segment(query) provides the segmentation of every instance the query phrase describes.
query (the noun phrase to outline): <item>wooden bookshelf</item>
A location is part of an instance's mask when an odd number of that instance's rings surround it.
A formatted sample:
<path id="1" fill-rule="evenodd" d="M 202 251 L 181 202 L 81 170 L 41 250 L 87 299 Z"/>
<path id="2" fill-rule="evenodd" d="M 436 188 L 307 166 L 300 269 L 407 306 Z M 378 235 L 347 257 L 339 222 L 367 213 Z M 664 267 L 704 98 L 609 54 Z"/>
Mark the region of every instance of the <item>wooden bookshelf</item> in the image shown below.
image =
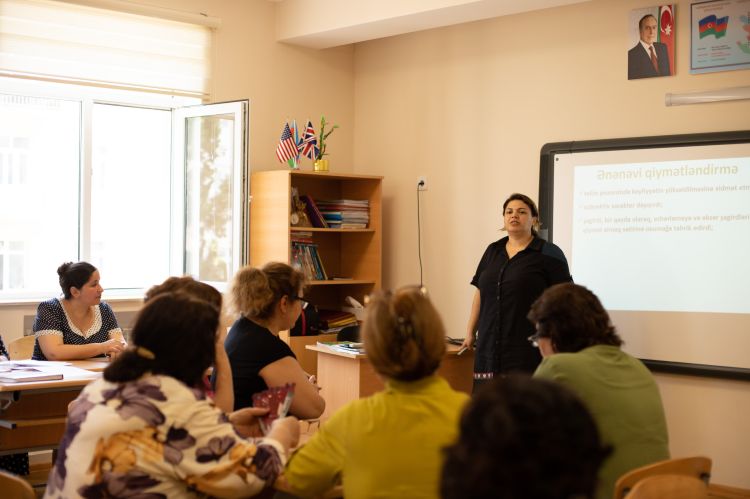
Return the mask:
<path id="1" fill-rule="evenodd" d="M 381 288 L 382 258 L 382 199 L 382 177 L 376 176 L 306 172 L 283 170 L 253 172 L 250 183 L 251 198 L 250 213 L 250 265 L 261 266 L 272 261 L 291 262 L 291 237 L 294 232 L 310 231 L 330 280 L 310 281 L 306 293 L 307 300 L 319 307 L 337 309 L 345 305 L 344 298 L 350 295 L 362 303 L 365 295 Z M 369 226 L 364 229 L 341 229 L 294 227 L 290 225 L 291 187 L 296 187 L 301 195 L 308 195 L 315 199 L 352 199 L 369 201 Z"/>

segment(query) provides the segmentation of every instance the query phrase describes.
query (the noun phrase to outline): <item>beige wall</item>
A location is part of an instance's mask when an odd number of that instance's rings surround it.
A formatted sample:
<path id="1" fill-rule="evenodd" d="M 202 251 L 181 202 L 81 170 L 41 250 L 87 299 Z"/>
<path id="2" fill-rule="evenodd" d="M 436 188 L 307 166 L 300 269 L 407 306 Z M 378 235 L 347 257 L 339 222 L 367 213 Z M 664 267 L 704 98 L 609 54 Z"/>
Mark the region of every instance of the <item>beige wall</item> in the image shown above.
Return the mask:
<path id="1" fill-rule="evenodd" d="M 749 70 L 696 76 L 688 75 L 689 2 L 679 2 L 677 68 L 676 77 L 627 82 L 626 77 L 627 9 L 651 4 L 606 0 L 412 34 L 335 49 L 316 51 L 275 43 L 273 3 L 262 0 L 151 0 L 151 4 L 207 13 L 223 20 L 216 36 L 213 101 L 250 98 L 250 167 L 259 170 L 282 168 L 273 156 L 281 125 L 286 118 L 317 119 L 321 113 L 342 126 L 331 139 L 332 170 L 384 175 L 384 280 L 386 287 L 418 282 L 415 189 L 417 175 L 427 175 L 429 190 L 422 195 L 423 252 L 425 281 L 444 316 L 450 336 L 463 336 L 472 290 L 468 283 L 484 247 L 498 236 L 500 203 L 512 190 L 537 195 L 539 149 L 545 142 L 747 129 L 750 102 L 665 108 L 664 93 L 707 90 L 748 84 Z M 715 482 L 750 488 L 750 432 L 741 417 L 750 413 L 750 384 L 661 374 L 658 378 L 667 410 L 674 455 L 704 453 L 715 458 Z M 23 314 L 34 314 L 35 305 L 0 307 L 0 329 L 7 340 L 20 336 Z M 128 311 L 138 306 L 134 301 L 115 305 Z"/>
<path id="2" fill-rule="evenodd" d="M 295 118 L 299 121 L 310 119 L 317 124 L 322 114 L 342 127 L 330 139 L 330 160 L 338 171 L 351 168 L 353 135 L 353 47 L 349 46 L 322 51 L 280 44 L 275 41 L 274 3 L 263 0 L 151 0 L 149 4 L 186 11 L 201 12 L 221 19 L 221 25 L 215 33 L 212 102 L 246 99 L 250 100 L 250 170 L 265 170 L 285 167 L 275 158 L 275 150 L 284 121 Z M 0 305 L 0 330 L 6 343 L 22 335 L 23 316 L 35 314 L 37 303 L 23 305 Z M 140 305 L 138 301 L 110 302 L 116 311 L 137 309 Z M 102 269 L 102 282 L 106 286 L 107 269 Z M 302 168 L 311 169 L 310 160 L 304 159 Z"/>
<path id="3" fill-rule="evenodd" d="M 473 291 L 469 282 L 485 246 L 500 236 L 500 205 L 509 192 L 519 191 L 538 197 L 539 149 L 548 142 L 747 129 L 750 124 L 750 101 L 665 108 L 663 94 L 715 89 L 749 84 L 750 70 L 700 75 L 689 75 L 689 1 L 678 3 L 677 76 L 627 81 L 628 11 L 651 3 L 603 0 L 361 43 L 355 46 L 355 168 L 358 172 L 384 175 L 384 284 L 391 287 L 419 281 L 415 189 L 417 175 L 427 175 L 429 190 L 422 195 L 422 242 L 424 281 L 443 314 L 450 336 L 463 336 Z M 714 458 L 716 482 L 750 488 L 750 432 L 740 416 L 750 413 L 750 383 L 658 375 L 666 407 L 674 456 L 704 453 Z"/>

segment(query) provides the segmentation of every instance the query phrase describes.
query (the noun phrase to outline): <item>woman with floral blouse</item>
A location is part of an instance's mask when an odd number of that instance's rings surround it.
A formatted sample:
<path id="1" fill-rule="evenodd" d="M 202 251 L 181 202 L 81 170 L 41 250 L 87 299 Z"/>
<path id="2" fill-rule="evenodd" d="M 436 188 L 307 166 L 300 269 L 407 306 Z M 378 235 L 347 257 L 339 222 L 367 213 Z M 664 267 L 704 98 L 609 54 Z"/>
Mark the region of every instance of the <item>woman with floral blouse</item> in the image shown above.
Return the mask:
<path id="1" fill-rule="evenodd" d="M 141 311 L 132 332 L 133 347 L 123 352 L 104 372 L 104 377 L 87 386 L 71 405 L 65 433 L 49 478 L 45 498 L 113 498 L 230 497 L 255 495 L 273 484 L 283 467 L 288 449 L 298 442 L 299 428 L 295 418 L 277 419 L 266 438 L 257 439 L 247 438 L 254 430 L 255 415 L 262 413 L 259 409 L 246 409 L 226 415 L 204 394 L 202 375 L 214 359 L 219 310 L 214 305 L 178 291 L 154 296 Z"/>

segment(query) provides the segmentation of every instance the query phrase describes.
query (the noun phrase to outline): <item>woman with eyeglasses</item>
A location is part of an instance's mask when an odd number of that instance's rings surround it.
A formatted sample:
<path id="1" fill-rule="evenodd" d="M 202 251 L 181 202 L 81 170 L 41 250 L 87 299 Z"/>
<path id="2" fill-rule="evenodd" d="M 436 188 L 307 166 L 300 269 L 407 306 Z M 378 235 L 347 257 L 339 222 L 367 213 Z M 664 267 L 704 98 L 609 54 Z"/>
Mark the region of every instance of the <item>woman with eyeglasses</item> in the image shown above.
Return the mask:
<path id="1" fill-rule="evenodd" d="M 539 214 L 535 203 L 527 196 L 514 192 L 503 204 L 503 230 L 507 231 L 507 236 L 490 244 L 484 252 L 471 283 L 476 288 L 472 305 L 463 347 L 475 349 L 474 388 L 496 376 L 516 371 L 532 374 L 541 360 L 538 351 L 530 346 L 526 339 L 533 331 L 533 325 L 525 318 L 532 303 L 550 285 L 572 280 L 566 259 L 559 247 L 538 237 Z"/>
<path id="2" fill-rule="evenodd" d="M 252 395 L 272 387 L 278 387 L 290 383 L 296 384 L 289 413 L 302 419 L 319 418 L 325 407 L 325 401 L 319 394 L 319 389 L 301 367 L 290 347 L 279 338 L 279 333 L 292 327 L 300 316 L 304 304 L 303 293 L 305 282 L 304 275 L 286 264 L 272 262 L 261 268 L 243 267 L 235 276 L 230 292 L 231 308 L 240 316 L 231 327 L 224 344 L 230 362 L 233 382 L 235 409 L 252 406 Z"/>
<path id="3" fill-rule="evenodd" d="M 653 376 L 641 361 L 622 351 L 622 341 L 611 322 L 609 316 L 597 297 L 583 286 L 567 283 L 548 288 L 532 306 L 527 318 L 536 325 L 536 334 L 528 338 L 539 348 L 544 359 L 533 376 L 557 381 L 575 391 L 592 414 L 598 425 L 603 441 L 614 449 L 600 471 L 596 498 L 612 498 L 615 480 L 624 473 L 638 467 L 669 458 L 667 426 L 660 394 Z"/>
<path id="4" fill-rule="evenodd" d="M 467 394 L 456 391 L 436 372 L 445 353 L 445 330 L 440 316 L 424 292 L 417 287 L 401 288 L 393 294 L 385 293 L 377 294 L 368 303 L 362 333 L 368 360 L 377 373 L 385 382 L 385 389 L 371 396 L 351 402 L 335 413 L 290 460 L 283 477 L 293 494 L 302 497 L 318 497 L 341 480 L 343 485 L 343 495 L 348 499 L 376 497 L 411 498 L 439 498 L 439 479 L 443 458 L 441 449 L 457 440 L 459 415 L 468 400 Z"/>

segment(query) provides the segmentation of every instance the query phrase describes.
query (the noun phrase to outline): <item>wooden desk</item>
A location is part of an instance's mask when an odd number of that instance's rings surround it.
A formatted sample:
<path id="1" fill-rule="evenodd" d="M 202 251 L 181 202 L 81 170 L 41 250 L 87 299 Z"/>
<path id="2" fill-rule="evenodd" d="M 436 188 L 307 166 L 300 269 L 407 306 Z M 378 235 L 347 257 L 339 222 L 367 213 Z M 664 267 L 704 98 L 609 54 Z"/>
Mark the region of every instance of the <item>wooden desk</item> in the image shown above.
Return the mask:
<path id="1" fill-rule="evenodd" d="M 108 361 L 97 359 L 71 361 L 72 366 L 85 370 L 65 375 L 63 379 L 58 380 L 17 383 L 0 383 L 0 455 L 28 451 L 56 448 L 64 432 L 68 404 L 77 397 L 83 387 L 100 376 L 100 372 L 106 367 Z"/>
<path id="2" fill-rule="evenodd" d="M 326 407 L 321 419 L 326 419 L 342 406 L 350 401 L 371 395 L 383 389 L 385 385 L 364 354 L 349 353 L 336 351 L 326 347 L 315 345 L 307 345 L 307 349 L 317 352 L 317 375 L 318 383 L 321 387 L 321 396 L 326 400 Z M 446 345 L 447 350 L 437 374 L 445 378 L 455 390 L 471 393 L 473 381 L 473 365 L 474 359 L 473 352 L 468 351 L 458 357 L 459 346 Z"/>

